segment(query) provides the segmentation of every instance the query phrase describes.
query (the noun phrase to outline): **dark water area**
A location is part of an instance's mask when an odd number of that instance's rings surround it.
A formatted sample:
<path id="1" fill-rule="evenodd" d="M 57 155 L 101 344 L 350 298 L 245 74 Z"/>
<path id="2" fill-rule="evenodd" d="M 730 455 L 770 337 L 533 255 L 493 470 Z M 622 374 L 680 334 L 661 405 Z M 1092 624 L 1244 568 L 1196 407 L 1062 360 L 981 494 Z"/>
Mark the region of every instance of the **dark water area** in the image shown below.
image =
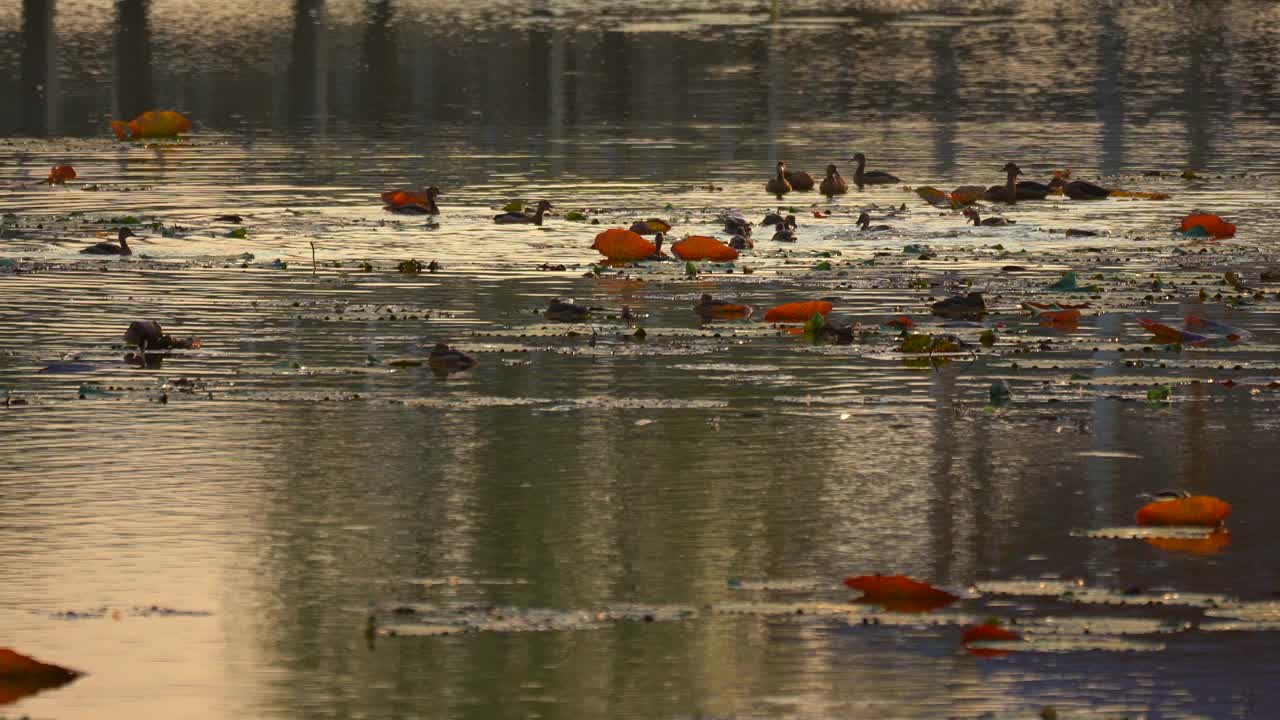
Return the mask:
<path id="1" fill-rule="evenodd" d="M 234 2 L 14 0 L 0 5 L 0 489 L 0 644 L 87 673 L 71 685 L 13 699 L 0 681 L 0 718 L 792 718 L 1037 717 L 1049 705 L 1062 717 L 1263 718 L 1280 702 L 1280 569 L 1275 561 L 1280 380 L 1280 279 L 1278 181 L 1280 5 L 1268 2 L 700 2 L 622 3 Z M 798 242 L 778 243 L 763 225 L 738 262 L 597 267 L 596 232 L 660 216 L 684 234 L 727 236 L 716 215 L 733 209 L 753 221 L 782 206 L 799 216 Z M 984 203 L 982 212 L 1017 224 L 982 228 L 923 202 L 910 188 L 999 184 L 1010 159 L 1039 181 L 1062 169 L 1117 189 L 1170 194 L 1171 199 Z M 810 192 L 774 199 L 762 189 L 778 158 L 815 174 L 832 161 L 848 176 L 855 151 L 904 180 L 827 199 Z M 1141 493 L 1168 489 L 1218 496 L 1233 504 L 1225 533 L 1135 528 Z M 960 594 L 954 605 L 921 614 L 853 602 L 845 576 L 904 573 Z M 760 319 L 769 306 L 819 297 L 867 331 L 850 344 L 813 343 Z M 145 369 L 125 361 L 124 328 L 141 317 L 202 341 Z M 184 111 L 195 129 L 181 141 L 117 143 L 107 123 L 152 108 Z M 1248 331 L 1209 348 L 1159 345 L 1138 318 L 1179 326 L 1191 314 Z M 379 192 L 422 183 L 441 187 L 439 224 L 382 210 Z M 906 314 L 923 333 L 956 335 L 966 350 L 932 359 L 906 353 L 884 321 Z M 1026 636 L 1010 653 L 968 653 L 961 631 L 994 615 Z M 992 315 L 961 327 L 929 314 L 934 299 L 983 289 Z M 1194 209 L 1222 214 L 1240 227 L 1232 240 L 1200 241 L 1170 232 Z M 755 307 L 751 321 L 703 323 L 690 308 L 704 292 Z M 556 206 L 543 227 L 494 225 L 505 202 L 547 198 Z M 447 341 L 478 359 L 473 369 L 441 376 L 423 363 L 434 342 Z M 1023 302 L 1090 303 L 1072 326 L 1038 323 Z M 81 255 L 124 223 L 137 230 L 130 259 Z M 590 322 L 560 324 L 541 314 L 555 296 L 594 307 Z M 80 176 L 65 187 L 37 183 L 63 162 Z M 1096 290 L 1048 290 L 1069 269 Z M 892 229 L 863 234 L 854 221 L 864 209 Z M 441 263 L 439 272 L 400 273 L 408 258 Z M 1004 382 L 1014 398 L 993 405 L 991 385 Z"/>

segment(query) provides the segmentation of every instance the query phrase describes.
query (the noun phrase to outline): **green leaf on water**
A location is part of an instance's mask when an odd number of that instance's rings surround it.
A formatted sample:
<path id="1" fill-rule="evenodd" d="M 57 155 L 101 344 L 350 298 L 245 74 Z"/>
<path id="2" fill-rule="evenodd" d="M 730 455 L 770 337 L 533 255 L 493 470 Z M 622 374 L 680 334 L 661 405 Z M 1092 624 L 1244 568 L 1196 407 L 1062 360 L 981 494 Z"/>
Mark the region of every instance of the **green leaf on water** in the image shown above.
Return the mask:
<path id="1" fill-rule="evenodd" d="M 565 220 L 570 221 L 583 222 L 587 220 L 588 218 L 586 214 L 579 211 L 569 211 L 564 217 Z"/>
<path id="2" fill-rule="evenodd" d="M 525 204 L 521 201 L 512 201 L 503 206 L 502 209 L 505 212 L 524 212 L 525 208 Z"/>
<path id="3" fill-rule="evenodd" d="M 814 266 L 813 270 L 818 271 L 829 271 L 833 268 L 830 262 L 825 260 L 818 263 Z"/>
<path id="4" fill-rule="evenodd" d="M 227 233 L 227 238 L 244 239 L 247 237 L 247 228 L 237 228 Z"/>
<path id="5" fill-rule="evenodd" d="M 697 276 L 698 272 L 697 266 L 691 261 L 686 261 L 685 268 L 686 276 L 691 278 Z"/>
<path id="6" fill-rule="evenodd" d="M 980 344 L 986 347 L 990 347 L 994 345 L 996 337 L 994 330 L 988 329 L 983 332 L 979 337 Z"/>
<path id="7" fill-rule="evenodd" d="M 1172 393 L 1171 387 L 1167 385 L 1157 385 L 1149 389 L 1146 394 L 1146 399 L 1149 404 L 1161 404 L 1168 401 Z"/>

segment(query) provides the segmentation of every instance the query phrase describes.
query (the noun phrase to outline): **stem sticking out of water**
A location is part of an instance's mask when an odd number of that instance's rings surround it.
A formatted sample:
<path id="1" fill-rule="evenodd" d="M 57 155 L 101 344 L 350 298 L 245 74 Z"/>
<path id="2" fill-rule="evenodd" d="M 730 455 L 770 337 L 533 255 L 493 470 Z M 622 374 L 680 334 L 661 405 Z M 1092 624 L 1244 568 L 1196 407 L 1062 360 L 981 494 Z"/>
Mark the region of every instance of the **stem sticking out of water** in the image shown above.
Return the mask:
<path id="1" fill-rule="evenodd" d="M 315 245 L 314 241 L 308 241 L 311 247 L 313 266 L 313 278 L 317 277 L 316 262 L 316 258 Z"/>

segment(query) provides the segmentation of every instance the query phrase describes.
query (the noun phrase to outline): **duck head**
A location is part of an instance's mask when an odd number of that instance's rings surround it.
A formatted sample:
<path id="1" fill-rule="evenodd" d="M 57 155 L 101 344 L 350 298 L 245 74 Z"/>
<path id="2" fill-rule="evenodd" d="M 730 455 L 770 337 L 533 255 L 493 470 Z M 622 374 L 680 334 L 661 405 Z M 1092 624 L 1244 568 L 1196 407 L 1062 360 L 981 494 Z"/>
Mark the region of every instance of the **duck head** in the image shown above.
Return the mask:
<path id="1" fill-rule="evenodd" d="M 552 205 L 549 201 L 545 200 L 541 200 L 538 204 L 537 208 L 539 212 L 544 212 L 551 209 Z"/>
<path id="2" fill-rule="evenodd" d="M 666 236 L 661 232 L 655 233 L 654 241 L 655 249 L 654 253 L 657 254 L 661 252 L 662 246 Z"/>
<path id="3" fill-rule="evenodd" d="M 785 170 L 785 165 L 786 167 L 785 161 L 778 161 L 776 165 L 776 170 L 780 178 L 784 174 Z"/>
<path id="4" fill-rule="evenodd" d="M 856 224 L 860 226 L 864 229 L 870 226 L 871 219 L 868 213 L 864 211 L 865 212 L 861 212 L 857 219 Z"/>
<path id="5" fill-rule="evenodd" d="M 1023 174 L 1019 167 L 1013 162 L 1008 162 L 1003 168 L 1004 172 L 1012 176 L 1017 176 Z"/>
<path id="6" fill-rule="evenodd" d="M 963 216 L 970 220 L 976 225 L 980 225 L 980 217 L 977 211 L 976 211 L 971 208 L 966 208 L 963 212 Z"/>
<path id="7" fill-rule="evenodd" d="M 787 215 L 784 221 L 784 229 L 795 229 L 797 226 L 797 220 L 795 215 Z"/>
<path id="8" fill-rule="evenodd" d="M 832 164 L 827 164 L 826 171 L 827 177 L 832 177 L 838 174 L 836 165 Z"/>
<path id="9" fill-rule="evenodd" d="M 859 152 L 854 155 L 851 161 L 856 163 L 861 166 L 864 166 L 866 163 L 866 157 L 864 153 Z"/>
<path id="10" fill-rule="evenodd" d="M 126 244 L 126 239 L 132 237 L 138 237 L 129 227 L 120 227 L 118 233 L 118 242 L 122 245 Z"/>

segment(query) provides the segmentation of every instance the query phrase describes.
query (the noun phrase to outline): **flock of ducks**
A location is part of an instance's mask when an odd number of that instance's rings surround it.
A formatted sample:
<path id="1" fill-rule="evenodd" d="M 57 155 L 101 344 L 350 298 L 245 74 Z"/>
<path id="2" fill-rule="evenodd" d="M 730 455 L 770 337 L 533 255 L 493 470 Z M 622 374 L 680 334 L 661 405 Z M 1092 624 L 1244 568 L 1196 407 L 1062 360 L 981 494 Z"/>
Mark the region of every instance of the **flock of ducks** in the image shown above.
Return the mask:
<path id="1" fill-rule="evenodd" d="M 988 187 L 968 186 L 958 189 L 990 202 L 1013 202 L 1041 200 L 1058 191 L 1072 199 L 1098 199 L 1107 197 L 1112 191 L 1084 181 L 1067 181 L 1058 174 L 1048 184 L 1018 179 L 1024 173 L 1011 161 L 1002 168 L 1006 176 L 1005 184 Z M 827 164 L 824 178 L 818 183 L 806 172 L 788 170 L 785 161 L 777 161 L 774 176 L 765 185 L 766 190 L 780 199 L 790 192 L 817 189 L 829 198 L 848 193 L 851 186 L 835 164 Z M 197 338 L 174 338 L 164 332 L 158 322 L 148 320 L 132 322 L 124 335 L 126 344 L 138 348 L 136 358 L 146 361 L 148 354 L 200 346 Z M 430 351 L 428 361 L 434 371 L 467 370 L 476 360 L 439 342 Z M 729 246 L 736 250 L 753 249 L 752 224 L 738 215 L 721 215 L 725 232 L 731 236 Z M 850 159 L 855 165 L 853 184 L 857 186 L 898 184 L 902 180 L 888 172 L 866 169 L 867 158 L 862 152 Z M 548 320 L 573 323 L 586 320 L 591 309 L 554 297 L 543 313 Z M 798 223 L 794 214 L 768 213 L 759 226 L 774 229 L 772 240 L 776 242 L 795 242 Z M 506 212 L 493 216 L 494 224 L 524 224 L 542 226 L 545 215 L 554 207 L 550 201 L 540 200 L 531 214 L 522 210 Z M 661 250 L 670 225 L 658 218 L 633 223 L 631 230 L 642 235 L 653 235 L 656 249 L 648 260 L 672 260 Z M 120 227 L 116 242 L 100 242 L 80 250 L 82 254 L 128 256 L 133 253 L 126 239 L 138 236 L 126 227 Z M 438 187 L 430 186 L 421 193 L 412 195 L 414 202 L 406 208 L 388 206 L 392 209 L 432 215 L 441 213 L 435 199 L 441 194 Z M 941 314 L 969 315 L 982 302 L 980 294 L 944 300 Z M 705 295 L 694 309 L 702 315 L 715 315 L 738 307 Z M 962 215 L 976 226 L 1004 226 L 1015 222 L 1001 217 L 982 218 L 975 208 L 966 208 Z M 863 232 L 877 232 L 892 229 L 888 224 L 872 225 L 872 217 L 862 211 L 855 224 Z"/>

